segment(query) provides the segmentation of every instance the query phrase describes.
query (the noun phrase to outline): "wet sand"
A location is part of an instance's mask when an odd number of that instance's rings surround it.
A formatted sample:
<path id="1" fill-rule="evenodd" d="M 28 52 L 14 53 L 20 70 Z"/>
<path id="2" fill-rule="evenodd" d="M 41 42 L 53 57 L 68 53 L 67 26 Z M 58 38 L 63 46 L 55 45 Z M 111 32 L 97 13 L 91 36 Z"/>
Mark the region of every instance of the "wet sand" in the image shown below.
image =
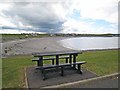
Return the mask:
<path id="1" fill-rule="evenodd" d="M 35 52 L 46 52 L 57 51 L 61 51 L 72 50 L 68 48 L 66 48 L 59 43 L 59 41 L 65 39 L 69 37 L 46 37 L 44 38 L 36 38 L 26 39 L 11 41 L 3 43 L 2 44 L 2 54 L 3 58 L 5 56 L 15 55 L 24 54 L 31 54 Z M 5 53 L 5 48 L 7 51 L 7 53 Z"/>

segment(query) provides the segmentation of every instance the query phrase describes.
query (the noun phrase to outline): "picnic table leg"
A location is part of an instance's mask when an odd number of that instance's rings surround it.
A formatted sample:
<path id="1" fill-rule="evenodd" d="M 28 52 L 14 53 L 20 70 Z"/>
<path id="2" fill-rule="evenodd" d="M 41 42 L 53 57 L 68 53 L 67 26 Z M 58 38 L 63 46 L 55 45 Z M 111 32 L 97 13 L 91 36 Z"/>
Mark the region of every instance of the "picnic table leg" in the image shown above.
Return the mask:
<path id="1" fill-rule="evenodd" d="M 52 65 L 54 65 L 54 59 L 52 59 Z"/>
<path id="2" fill-rule="evenodd" d="M 76 63 L 76 60 L 77 54 L 74 54 L 73 57 L 73 63 Z M 73 68 L 76 69 L 76 65 L 77 64 L 73 65 Z"/>
<path id="3" fill-rule="evenodd" d="M 64 68 L 65 67 L 61 66 L 61 76 L 64 76 Z"/>
<path id="4" fill-rule="evenodd" d="M 66 63 L 68 63 L 68 58 L 66 58 Z"/>
<path id="5" fill-rule="evenodd" d="M 82 64 L 78 64 L 78 71 L 81 75 L 82 74 L 81 65 Z"/>
<path id="6" fill-rule="evenodd" d="M 41 69 L 41 72 L 43 76 L 43 80 L 47 79 L 46 78 L 45 74 L 45 70 L 43 69 Z"/>
<path id="7" fill-rule="evenodd" d="M 72 63 L 72 54 L 70 54 L 69 59 L 69 63 Z M 72 67 L 72 65 L 69 66 Z"/>
<path id="8" fill-rule="evenodd" d="M 37 66 L 43 66 L 43 57 L 41 57 L 43 56 L 39 57 L 39 62 L 38 60 Z"/>
<path id="9" fill-rule="evenodd" d="M 59 65 L 59 55 L 56 55 L 56 65 Z"/>
<path id="10" fill-rule="evenodd" d="M 70 54 L 69 64 L 70 63 L 72 63 L 72 55 Z"/>

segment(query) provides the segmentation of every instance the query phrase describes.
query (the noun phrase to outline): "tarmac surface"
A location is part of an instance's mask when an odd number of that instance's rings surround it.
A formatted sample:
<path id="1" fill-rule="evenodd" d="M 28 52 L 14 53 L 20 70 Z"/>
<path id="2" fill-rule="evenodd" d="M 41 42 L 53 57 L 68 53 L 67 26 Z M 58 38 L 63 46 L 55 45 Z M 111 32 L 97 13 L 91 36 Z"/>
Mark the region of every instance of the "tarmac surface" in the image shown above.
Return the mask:
<path id="1" fill-rule="evenodd" d="M 61 87 L 64 88 L 119 88 L 118 81 L 118 76 L 113 76 L 115 77 L 111 77 L 102 79 L 95 80 L 88 82 L 84 83 L 80 83 L 72 85 Z"/>
<path id="2" fill-rule="evenodd" d="M 83 74 L 80 74 L 76 72 L 77 71 L 70 68 L 66 68 L 65 71 L 65 76 L 62 77 L 60 74 L 60 70 L 59 69 L 47 70 L 46 73 L 47 79 L 45 80 L 44 81 L 41 73 L 40 70 L 36 70 L 35 67 L 30 67 L 26 69 L 26 75 L 28 83 L 28 87 L 31 88 L 42 88 L 48 86 L 57 85 L 66 83 L 73 82 L 77 81 L 91 78 L 96 77 L 98 76 L 93 73 L 87 70 L 83 69 Z"/>

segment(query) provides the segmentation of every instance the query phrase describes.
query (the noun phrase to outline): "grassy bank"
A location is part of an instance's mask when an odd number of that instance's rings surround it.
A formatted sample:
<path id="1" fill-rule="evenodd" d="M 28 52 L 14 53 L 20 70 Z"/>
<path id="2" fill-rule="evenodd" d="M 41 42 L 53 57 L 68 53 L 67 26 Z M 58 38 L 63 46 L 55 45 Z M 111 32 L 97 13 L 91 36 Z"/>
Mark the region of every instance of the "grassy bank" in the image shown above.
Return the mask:
<path id="1" fill-rule="evenodd" d="M 109 50 L 107 51 L 98 51 L 84 52 L 84 54 L 78 56 L 78 60 L 83 60 L 87 61 L 87 64 L 84 65 L 84 69 L 85 68 L 95 73 L 99 76 L 113 73 L 118 72 L 118 50 Z"/>
<path id="2" fill-rule="evenodd" d="M 0 57 L 0 90 L 2 87 L 2 59 Z"/>
<path id="3" fill-rule="evenodd" d="M 35 64 L 31 62 L 31 56 L 16 56 L 14 57 L 6 58 L 2 60 L 3 70 L 2 77 L 3 75 L 3 81 L 2 79 L 3 83 L 3 87 L 9 87 L 7 88 L 15 87 L 13 88 L 20 87 L 24 87 L 25 84 L 24 79 L 24 71 L 25 67 Z"/>
<path id="4" fill-rule="evenodd" d="M 87 69 L 88 69 L 93 72 L 94 72 L 98 75 L 104 75 L 113 73 L 118 72 L 118 50 L 109 50 L 107 51 L 99 51 L 85 52 L 82 54 L 78 55 L 77 59 L 78 61 L 82 60 L 87 61 L 87 64 L 82 66 Z M 15 57 L 4 58 L 3 61 L 3 87 L 6 88 L 24 87 L 25 84 L 24 79 L 24 68 L 32 65 L 34 65 L 36 64 L 31 61 L 32 57 L 30 56 L 13 56 Z"/>
<path id="5" fill-rule="evenodd" d="M 34 36 L 35 35 L 27 34 L 1 34 L 3 35 L 0 34 L 2 37 L 2 42 L 12 41 L 13 40 L 24 39 L 31 38 L 35 38 L 48 37 L 50 35 L 48 34 L 38 34 Z"/>

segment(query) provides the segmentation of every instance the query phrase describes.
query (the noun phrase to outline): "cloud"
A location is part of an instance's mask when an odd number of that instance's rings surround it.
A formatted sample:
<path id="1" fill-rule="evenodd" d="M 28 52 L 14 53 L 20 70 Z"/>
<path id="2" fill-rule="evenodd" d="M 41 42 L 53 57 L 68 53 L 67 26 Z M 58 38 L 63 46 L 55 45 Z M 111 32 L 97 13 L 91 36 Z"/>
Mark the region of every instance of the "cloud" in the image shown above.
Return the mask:
<path id="1" fill-rule="evenodd" d="M 64 24 L 64 30 L 61 32 L 67 33 L 69 30 L 69 33 L 102 33 L 100 34 L 105 33 L 118 33 L 118 25 L 117 27 L 118 23 L 118 0 L 98 0 L 100 1 L 96 0 L 75 0 L 71 6 L 71 14 L 68 15 L 69 18 L 66 18 L 66 22 Z M 76 11 L 76 15 L 75 13 Z M 100 21 L 101 19 L 101 23 Z"/>
<path id="2" fill-rule="evenodd" d="M 82 18 L 97 19 L 101 19 L 111 23 L 117 23 L 118 17 L 118 1 L 120 0 L 76 0 L 76 2 L 74 2 L 73 8 L 75 8 L 75 9 L 80 11 L 81 15 Z"/>
<path id="3" fill-rule="evenodd" d="M 53 31 L 57 32 L 57 30 L 61 30 L 62 29 L 62 25 L 64 22 L 64 17 L 61 12 L 61 16 L 56 9 L 58 6 L 59 10 L 60 8 L 62 13 L 62 7 L 59 5 L 55 8 L 56 5 L 53 3 L 54 4 L 44 3 L 12 3 L 12 8 L 11 6 L 10 10 L 5 10 L 3 11 L 4 15 L 8 16 L 11 20 L 12 18 L 12 21 L 14 21 L 13 23 L 18 27 L 20 27 L 20 23 L 24 26 L 32 26 L 34 28 L 39 28 L 40 32 L 41 30 L 41 28 L 45 30 L 46 31 L 48 30 L 49 33 L 49 30 L 55 30 Z"/>
<path id="4" fill-rule="evenodd" d="M 1 22 L 0 23 L 0 27 L 9 27 L 6 29 L 13 29 L 29 31 L 29 30 L 38 32 L 57 33 L 101 33 L 117 33 L 117 28 L 118 12 L 117 8 L 118 4 L 118 0 L 74 0 L 64 1 L 58 2 L 53 0 L 53 2 L 36 2 L 17 2 L 0 4 L 3 7 L 0 7 L 0 18 Z M 103 22 L 107 22 L 107 26 L 103 24 L 98 26 L 95 24 L 99 24 L 98 20 L 103 20 Z"/>
<path id="5" fill-rule="evenodd" d="M 0 30 L 0 33 L 3 34 L 15 34 L 28 33 L 37 33 L 35 32 L 30 30 L 28 31 L 23 30 L 11 29 L 2 29 L 4 30 Z M 36 32 L 42 34 L 44 33 L 41 32 Z"/>
<path id="6" fill-rule="evenodd" d="M 64 27 L 63 31 L 59 32 L 61 33 L 65 32 L 63 33 L 74 33 L 87 34 L 85 33 L 94 34 L 101 34 L 110 33 L 114 33 L 114 34 L 118 33 L 118 28 L 117 24 L 108 24 L 104 25 L 106 24 L 102 22 L 101 26 L 100 24 L 99 26 L 100 22 L 99 23 L 97 26 L 96 22 L 98 21 L 88 21 L 90 22 L 86 21 L 80 21 L 76 19 L 72 19 L 70 18 L 64 23 L 63 27 Z"/>

